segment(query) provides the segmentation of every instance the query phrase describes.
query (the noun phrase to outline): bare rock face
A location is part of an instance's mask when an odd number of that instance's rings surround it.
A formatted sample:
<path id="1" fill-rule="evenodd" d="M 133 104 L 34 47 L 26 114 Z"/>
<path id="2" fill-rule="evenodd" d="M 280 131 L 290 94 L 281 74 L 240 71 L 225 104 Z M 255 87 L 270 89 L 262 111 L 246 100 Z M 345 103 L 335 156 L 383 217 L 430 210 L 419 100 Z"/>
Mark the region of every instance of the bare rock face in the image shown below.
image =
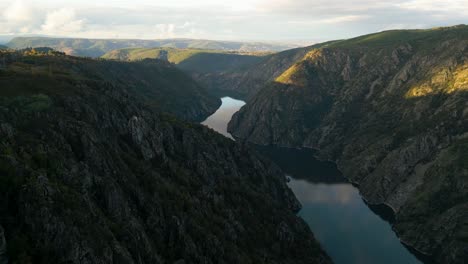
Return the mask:
<path id="1" fill-rule="evenodd" d="M 319 246 L 305 222 L 295 215 L 300 206 L 279 169 L 244 145 L 233 142 L 205 127 L 182 121 L 171 115 L 156 111 L 138 96 L 132 95 L 129 87 L 117 85 L 98 78 L 75 79 L 69 76 L 50 76 L 19 74 L 13 70 L 0 73 L 0 88 L 16 83 L 10 94 L 0 97 L 0 221 L 5 230 L 5 235 L 0 235 L 0 262 L 5 261 L 5 237 L 8 244 L 7 254 L 12 263 L 287 263 L 331 263 L 330 259 Z"/>
<path id="2" fill-rule="evenodd" d="M 439 263 L 465 263 L 468 258 L 467 223 L 468 187 L 468 120 L 465 115 L 468 99 L 468 26 L 436 29 L 430 31 L 391 31 L 336 43 L 314 50 L 255 95 L 234 117 L 228 128 L 234 136 L 254 143 L 296 147 L 300 146 L 317 148 L 321 158 L 336 161 L 345 176 L 358 185 L 363 195 L 370 204 L 385 204 L 391 207 L 396 215 L 395 230 L 405 243 L 432 257 Z"/>

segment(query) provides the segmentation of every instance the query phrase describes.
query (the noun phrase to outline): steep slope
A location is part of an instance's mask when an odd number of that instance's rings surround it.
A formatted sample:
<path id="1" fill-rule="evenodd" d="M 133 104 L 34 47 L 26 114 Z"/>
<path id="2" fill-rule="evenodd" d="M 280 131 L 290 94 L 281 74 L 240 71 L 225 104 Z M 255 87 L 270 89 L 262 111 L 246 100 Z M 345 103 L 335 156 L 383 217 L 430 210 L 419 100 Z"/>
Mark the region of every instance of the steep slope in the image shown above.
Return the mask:
<path id="1" fill-rule="evenodd" d="M 9 48 L 19 49 L 41 47 L 50 47 L 60 51 L 66 52 L 67 54 L 79 56 L 99 57 L 110 51 L 118 49 L 134 47 L 144 48 L 163 47 L 167 47 L 184 49 L 188 48 L 195 49 L 226 50 L 248 52 L 279 51 L 297 47 L 297 46 L 277 44 L 273 44 L 253 42 L 242 42 L 220 41 L 209 40 L 181 39 L 147 40 L 127 39 L 90 39 L 68 38 L 27 37 L 18 37 L 11 40 L 7 45 Z"/>
<path id="2" fill-rule="evenodd" d="M 231 121 L 229 129 L 235 136 L 255 143 L 298 147 L 303 146 L 319 149 L 320 157 L 336 161 L 345 176 L 358 185 L 365 199 L 372 204 L 385 204 L 391 207 L 396 214 L 395 230 L 403 241 L 420 251 L 431 256 L 439 263 L 466 263 L 468 255 L 468 26 L 427 30 L 389 31 L 338 42 L 310 51 L 303 59 L 292 66 L 273 82 L 265 86 Z"/>
<path id="3" fill-rule="evenodd" d="M 223 72 L 251 65 L 261 60 L 266 53 L 255 53 L 237 52 L 218 50 L 186 49 L 167 48 L 128 48 L 111 51 L 102 56 L 102 58 L 107 59 L 135 61 L 146 59 L 159 59 L 166 60 L 177 65 L 177 67 L 185 71 L 192 73 Z"/>
<path id="4" fill-rule="evenodd" d="M 119 84 L 132 88 L 128 91 L 158 110 L 172 113 L 184 119 L 198 121 L 202 120 L 215 111 L 220 106 L 220 99 L 210 95 L 187 75 L 166 62 L 157 60 L 146 60 L 133 63 L 127 62 L 96 60 L 66 56 L 35 56 L 33 61 L 27 57 L 16 58 L 18 55 L 10 54 L 11 63 L 10 67 L 16 71 L 22 73 L 41 74 L 66 78 L 92 79 L 101 78 L 113 84 Z M 50 49 L 44 48 L 22 50 L 23 53 L 35 55 L 41 52 L 47 54 Z"/>
<path id="5" fill-rule="evenodd" d="M 228 71 L 215 72 L 197 73 L 192 74 L 193 77 L 209 90 L 214 92 L 234 95 L 241 98 L 248 99 L 257 93 L 266 83 L 274 80 L 286 70 L 299 60 L 303 58 L 309 51 L 330 43 L 328 42 L 319 44 L 304 48 L 293 49 L 265 56 L 255 63 L 241 66 L 242 67 L 233 68 Z"/>
<path id="6" fill-rule="evenodd" d="M 12 263 L 330 263 L 329 259 L 318 246 L 306 224 L 293 213 L 300 206 L 287 186 L 283 175 L 276 167 L 244 146 L 229 140 L 205 127 L 179 121 L 173 117 L 155 111 L 133 91 L 139 88 L 120 81 L 110 81 L 101 68 L 103 62 L 56 56 L 25 56 L 15 53 L 8 56 L 8 64 L 0 70 L 0 262 L 4 262 L 5 240 L 7 245 L 6 251 Z M 52 73 L 39 70 L 45 61 L 52 61 L 62 67 L 53 67 Z M 112 70 L 120 64 L 103 64 Z M 159 89 L 158 79 L 151 79 L 155 82 L 154 89 Z M 153 75 L 165 75 L 165 72 L 153 71 Z"/>

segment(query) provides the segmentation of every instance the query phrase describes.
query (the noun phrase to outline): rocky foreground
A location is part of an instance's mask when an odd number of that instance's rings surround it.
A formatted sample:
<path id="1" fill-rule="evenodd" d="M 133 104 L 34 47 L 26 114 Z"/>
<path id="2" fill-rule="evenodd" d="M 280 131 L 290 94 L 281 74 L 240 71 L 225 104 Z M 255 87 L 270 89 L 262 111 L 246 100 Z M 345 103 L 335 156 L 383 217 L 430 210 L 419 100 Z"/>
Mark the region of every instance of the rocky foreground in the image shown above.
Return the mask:
<path id="1" fill-rule="evenodd" d="M 466 263 L 468 259 L 468 26 L 408 31 L 389 31 L 343 41 L 333 42 L 314 49 L 258 92 L 234 117 L 228 128 L 236 137 L 258 144 L 317 148 L 321 158 L 335 161 L 346 177 L 356 184 L 367 201 L 372 204 L 385 204 L 391 207 L 396 215 L 395 230 L 403 242 L 430 256 L 438 263 Z"/>
<path id="2" fill-rule="evenodd" d="M 144 93 L 144 97 L 134 90 L 142 86 L 132 86 L 122 80 L 113 82 L 99 71 L 84 69 L 97 69 L 93 61 L 67 57 L 60 54 L 28 55 L 10 54 L 0 71 L 0 232 L 0 264 L 9 258 L 11 263 L 271 263 L 331 263 L 314 238 L 307 225 L 294 214 L 301 207 L 285 183 L 285 177 L 276 167 L 241 144 L 237 144 L 205 127 L 181 121 L 172 115 L 158 111 L 159 93 Z M 154 75 L 153 89 L 166 84 L 158 66 L 152 73 L 150 64 L 146 70 Z M 116 72 L 125 72 L 129 64 L 112 64 L 110 68 Z M 188 112 L 180 112 L 183 118 Z"/>

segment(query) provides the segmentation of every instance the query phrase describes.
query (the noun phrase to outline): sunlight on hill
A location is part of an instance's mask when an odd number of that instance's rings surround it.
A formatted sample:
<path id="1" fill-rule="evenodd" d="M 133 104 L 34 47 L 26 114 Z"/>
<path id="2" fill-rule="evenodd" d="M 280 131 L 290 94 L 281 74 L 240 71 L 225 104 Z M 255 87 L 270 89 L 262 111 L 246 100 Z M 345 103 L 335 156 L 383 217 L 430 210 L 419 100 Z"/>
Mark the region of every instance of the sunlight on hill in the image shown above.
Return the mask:
<path id="1" fill-rule="evenodd" d="M 294 75 L 298 72 L 299 66 L 299 64 L 295 64 L 292 66 L 277 78 L 275 81 L 279 83 L 286 84 L 291 84 L 293 83 Z"/>
<path id="2" fill-rule="evenodd" d="M 468 91 L 468 64 L 459 67 L 451 74 L 448 69 L 441 69 L 436 73 L 429 79 L 423 82 L 416 85 L 412 86 L 409 90 L 405 95 L 405 98 L 413 98 L 436 94 L 441 93 L 446 94 L 450 94 L 456 92 L 464 91 Z"/>
<path id="3" fill-rule="evenodd" d="M 303 59 L 292 66 L 282 74 L 278 77 L 277 77 L 275 81 L 279 83 L 286 84 L 293 84 L 299 86 L 305 86 L 306 84 L 306 80 L 302 74 L 300 73 L 304 73 L 304 69 L 303 69 L 305 61 L 313 61 L 318 59 L 322 54 L 322 50 L 320 49 L 313 49 L 305 55 Z"/>

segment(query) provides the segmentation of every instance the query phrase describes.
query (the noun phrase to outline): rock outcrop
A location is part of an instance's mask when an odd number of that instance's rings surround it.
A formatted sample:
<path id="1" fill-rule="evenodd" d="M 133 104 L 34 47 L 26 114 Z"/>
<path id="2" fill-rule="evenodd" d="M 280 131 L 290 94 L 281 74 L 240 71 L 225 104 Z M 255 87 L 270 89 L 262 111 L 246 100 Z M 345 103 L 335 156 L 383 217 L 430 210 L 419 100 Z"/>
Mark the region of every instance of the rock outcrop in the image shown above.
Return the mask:
<path id="1" fill-rule="evenodd" d="M 105 76 L 89 75 L 99 62 L 87 61 L 87 66 L 62 64 L 64 69 L 73 69 L 75 74 L 51 74 L 38 70 L 32 73 L 23 65 L 45 65 L 41 62 L 48 59 L 57 63 L 74 59 L 27 56 L 19 65 L 16 61 L 0 73 L 0 224 L 4 227 L 8 255 L 12 263 L 289 263 L 327 263 L 331 262 L 315 240 L 308 226 L 295 214 L 300 205 L 286 184 L 283 174 L 272 164 L 245 146 L 231 141 L 203 126 L 184 122 L 171 115 L 159 112 L 131 89 L 139 89 L 120 82 L 112 82 Z M 0 236 L 0 262 L 4 260 L 4 242 Z M 150 86 L 157 90 L 160 84 L 154 81 Z M 156 70 L 154 78 L 162 78 Z"/>
<path id="2" fill-rule="evenodd" d="M 468 26 L 410 31 L 389 31 L 334 43 L 313 50 L 254 96 L 234 117 L 229 126 L 230 132 L 235 136 L 258 144 L 317 148 L 321 158 L 335 161 L 346 177 L 356 184 L 367 201 L 372 204 L 386 204 L 394 210 L 396 217 L 394 228 L 403 242 L 432 257 L 437 263 L 465 263 L 468 258 L 468 36 Z"/>

